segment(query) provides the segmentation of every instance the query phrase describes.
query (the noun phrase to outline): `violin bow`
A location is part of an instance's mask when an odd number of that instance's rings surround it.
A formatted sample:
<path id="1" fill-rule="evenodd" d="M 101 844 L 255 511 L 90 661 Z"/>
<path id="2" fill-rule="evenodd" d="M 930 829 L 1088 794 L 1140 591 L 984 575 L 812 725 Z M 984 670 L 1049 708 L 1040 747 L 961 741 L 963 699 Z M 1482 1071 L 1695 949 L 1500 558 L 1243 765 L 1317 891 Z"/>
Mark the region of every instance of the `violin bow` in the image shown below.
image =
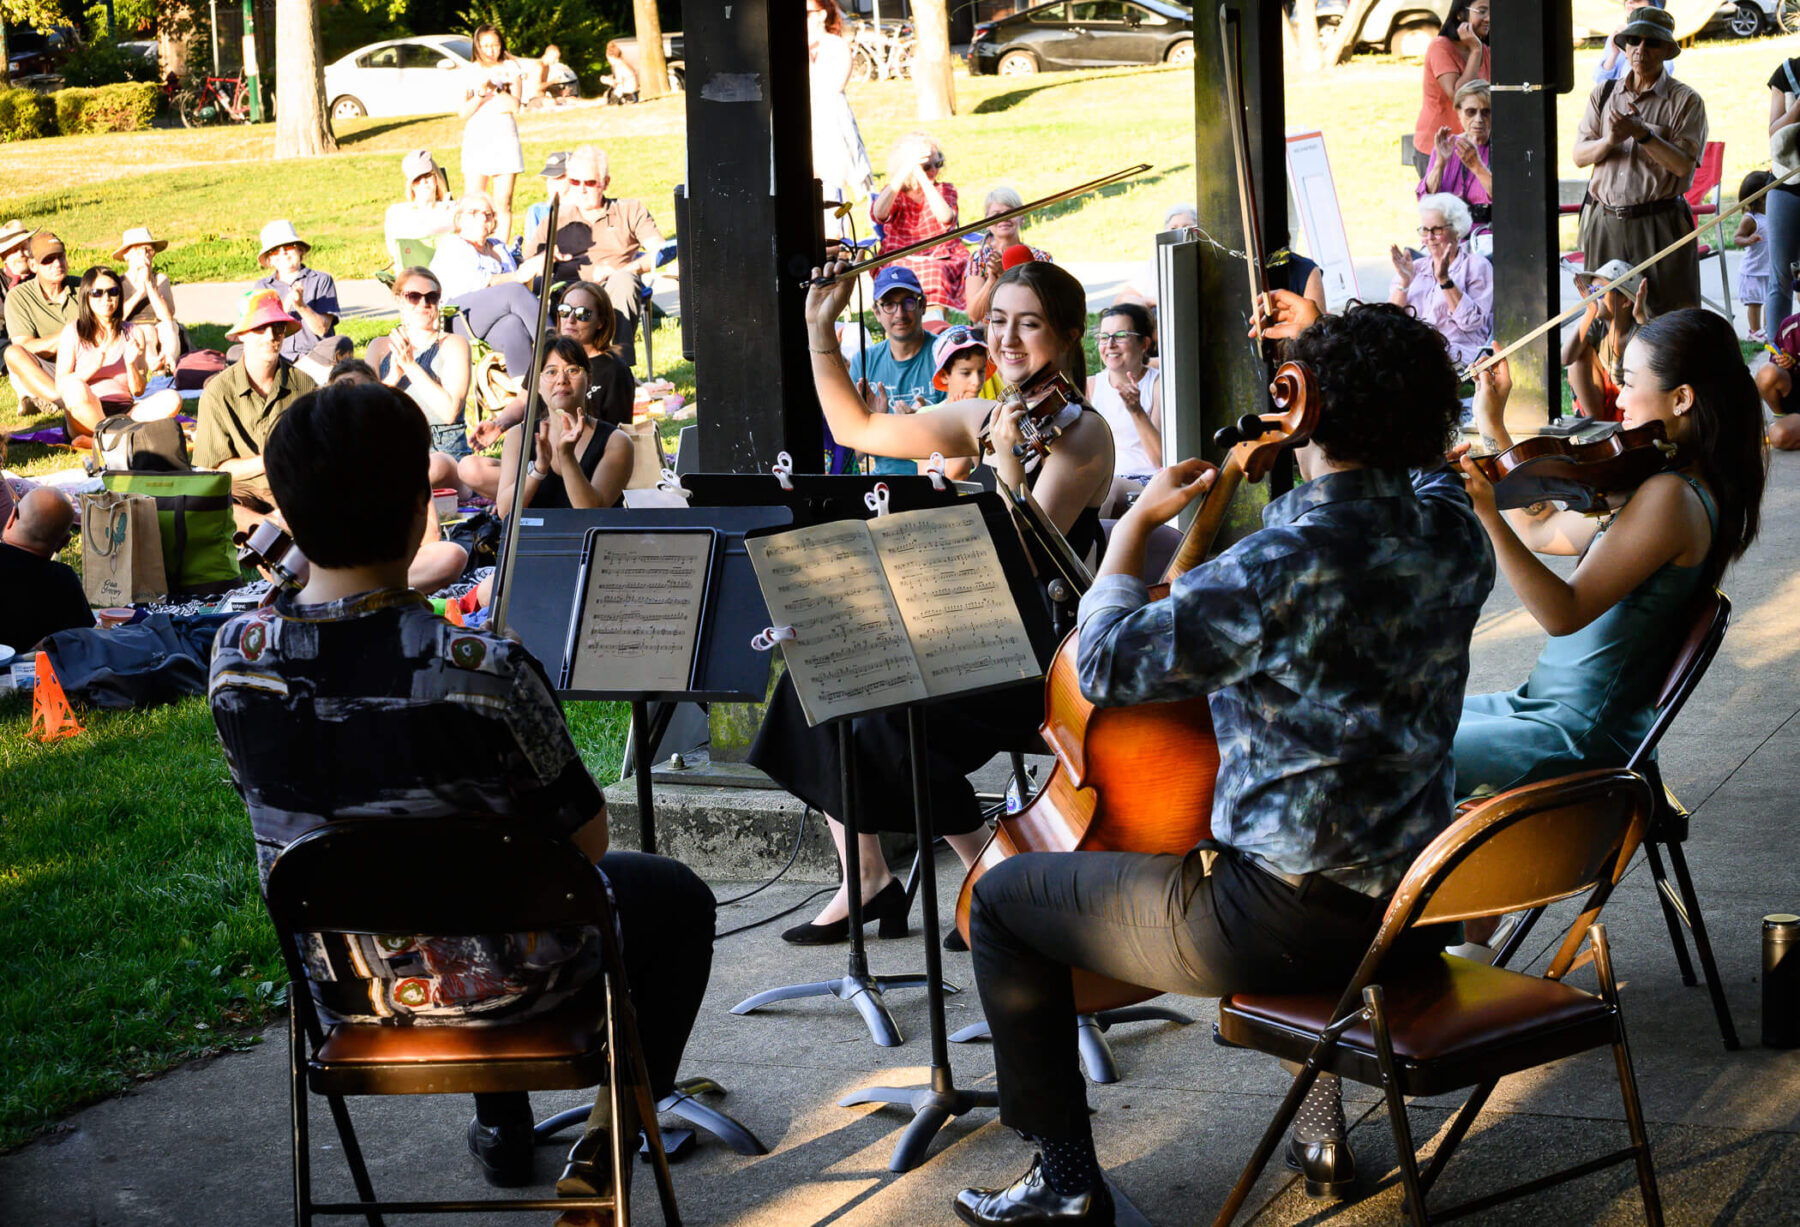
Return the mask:
<path id="1" fill-rule="evenodd" d="M 1264 265 L 1264 247 L 1256 203 L 1254 183 L 1250 168 L 1247 117 L 1244 107 L 1239 16 L 1229 6 L 1221 4 L 1219 11 L 1222 56 L 1231 128 L 1235 167 L 1245 240 L 1245 256 L 1251 299 L 1252 322 L 1259 336 L 1268 290 Z"/>
<path id="2" fill-rule="evenodd" d="M 523 418 L 510 514 L 507 518 L 490 595 L 491 614 L 486 628 L 499 636 L 505 632 L 520 529 L 524 513 L 525 486 L 529 467 L 535 460 L 534 441 L 541 403 L 540 383 L 535 371 L 525 373 L 528 382 L 526 411 Z M 544 262 L 536 334 L 538 348 L 543 345 L 551 295 L 560 199 L 553 193 L 550 199 L 545 233 Z"/>
<path id="3" fill-rule="evenodd" d="M 1059 202 L 1090 193 L 1149 171 L 1152 164 L 1138 164 L 1014 208 L 947 231 L 870 260 L 856 263 L 839 274 L 806 279 L 802 284 L 806 287 L 831 285 L 841 278 L 858 276 L 899 260 L 931 250 L 946 242 Z"/>
<path id="4" fill-rule="evenodd" d="M 1800 176 L 1800 165 L 1796 165 L 1785 174 L 1711 219 L 1703 227 L 1697 224 L 1694 230 L 1674 241 L 1655 254 L 1588 295 L 1580 297 L 1576 304 L 1535 327 L 1524 335 L 1470 368 L 1471 375 L 1485 371 L 1585 310 L 1589 302 L 1660 262 L 1689 244 L 1698 240 L 1703 231 L 1718 228 L 1729 218 L 1743 211 L 1774 189 Z"/>

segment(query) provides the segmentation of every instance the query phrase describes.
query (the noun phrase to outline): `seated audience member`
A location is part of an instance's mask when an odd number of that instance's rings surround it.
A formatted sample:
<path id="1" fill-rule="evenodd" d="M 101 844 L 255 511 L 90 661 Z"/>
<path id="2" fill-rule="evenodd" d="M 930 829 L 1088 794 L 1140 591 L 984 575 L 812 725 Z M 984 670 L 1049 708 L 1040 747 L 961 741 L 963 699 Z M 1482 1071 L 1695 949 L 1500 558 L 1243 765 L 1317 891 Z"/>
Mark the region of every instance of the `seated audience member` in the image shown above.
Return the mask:
<path id="1" fill-rule="evenodd" d="M 64 629 L 93 627 L 95 621 L 78 576 L 71 567 L 55 558 L 73 537 L 74 509 L 66 496 L 51 487 L 38 487 L 24 494 L 8 513 L 0 539 L 0 643 L 22 652 L 34 647 L 43 638 Z"/>
<path id="2" fill-rule="evenodd" d="M 628 424 L 633 419 L 636 383 L 630 370 L 610 349 L 616 316 L 601 287 L 582 281 L 566 289 L 556 311 L 557 333 L 578 342 L 587 356 L 588 387 L 585 411 L 590 418 L 617 426 Z M 475 425 L 470 435 L 473 447 L 485 449 L 522 421 L 527 404 L 524 393 L 512 398 L 498 414 Z M 481 455 L 470 455 L 461 461 L 457 470 L 461 481 L 475 492 L 494 498 L 499 484 L 499 460 Z"/>
<path id="3" fill-rule="evenodd" d="M 1154 337 L 1147 307 L 1133 303 L 1116 304 L 1101 317 L 1097 339 L 1103 370 L 1089 378 L 1086 391 L 1089 402 L 1107 422 L 1113 433 L 1115 479 L 1109 507 L 1102 515 L 1118 517 L 1128 505 L 1130 496 L 1140 491 L 1163 466 L 1160 370 L 1147 361 Z"/>
<path id="4" fill-rule="evenodd" d="M 555 281 L 588 281 L 602 286 L 619 318 L 612 349 L 628 366 L 635 365 L 635 334 L 642 308 L 643 278 L 653 270 L 655 254 L 663 241 L 652 215 L 640 200 L 608 197 L 605 193 L 610 181 L 608 161 L 604 153 L 586 144 L 571 152 L 565 162 L 565 183 L 555 239 L 556 260 L 551 276 Z M 546 220 L 533 227 L 522 249 L 528 259 L 542 254 L 546 246 Z"/>
<path id="5" fill-rule="evenodd" d="M 890 150 L 886 183 L 871 205 L 871 219 L 883 228 L 881 253 L 908 247 L 954 228 L 958 225 L 958 197 L 954 185 L 940 177 L 946 156 L 933 137 L 914 131 L 901 137 Z M 967 257 L 960 240 L 953 239 L 898 262 L 912 271 L 923 288 L 928 313 L 941 320 L 947 310 L 964 310 Z"/>
<path id="6" fill-rule="evenodd" d="M 175 315 L 175 302 L 171 280 L 155 268 L 155 255 L 169 246 L 167 240 L 155 239 L 146 227 L 134 227 L 126 231 L 112 258 L 125 261 L 123 318 L 126 324 L 142 332 L 147 366 L 151 373 L 165 371 L 172 374 L 185 347 L 182 332 Z"/>
<path id="7" fill-rule="evenodd" d="M 406 188 L 406 198 L 389 206 L 384 217 L 385 242 L 393 268 L 397 270 L 404 267 L 397 244 L 398 239 L 435 241 L 437 237 L 451 231 L 453 202 L 449 194 L 446 177 L 427 150 L 419 149 L 406 155 L 401 166 Z"/>
<path id="8" fill-rule="evenodd" d="M 492 199 L 484 191 L 468 191 L 455 207 L 455 231 L 440 238 L 430 265 L 451 305 L 459 309 L 452 328 L 466 335 L 483 340 L 502 353 L 509 373 L 516 378 L 531 370 L 539 301 L 529 287 L 543 265 L 541 256 L 520 266 L 509 249 L 493 237 L 497 215 Z"/>
<path id="9" fill-rule="evenodd" d="M 340 308 L 334 277 L 304 264 L 310 245 L 301 240 L 290 221 L 278 220 L 266 224 L 261 231 L 259 262 L 270 274 L 255 283 L 256 287 L 275 290 L 283 310 L 295 318 L 301 326 L 283 341 L 282 356 L 307 374 L 316 383 L 323 381 L 336 361 L 354 354 L 354 343 L 351 338 L 334 334 Z"/>
<path id="10" fill-rule="evenodd" d="M 63 408 L 56 384 L 56 355 L 64 327 L 75 319 L 78 307 L 75 287 L 69 283 L 67 259 L 61 239 L 44 229 L 33 234 L 28 247 L 34 277 L 17 285 L 5 297 L 4 314 L 8 343 L 3 362 L 19 399 L 20 416 L 61 413 Z"/>
<path id="11" fill-rule="evenodd" d="M 1390 295 L 1391 304 L 1408 307 L 1443 335 L 1454 360 L 1460 364 L 1472 363 L 1492 336 L 1493 270 L 1488 260 L 1461 245 L 1473 224 L 1467 205 L 1458 197 L 1440 193 L 1419 200 L 1419 234 L 1425 252 L 1415 259 L 1397 245 L 1389 248 L 1396 275 Z"/>
<path id="12" fill-rule="evenodd" d="M 1156 245 L 1153 237 L 1151 255 L 1126 284 L 1120 288 L 1114 299 L 1115 303 L 1135 302 L 1147 306 L 1153 313 L 1157 306 L 1158 283 Z M 1195 228 L 1198 223 L 1197 207 L 1189 203 L 1177 203 L 1166 210 L 1159 233 Z"/>
<path id="13" fill-rule="evenodd" d="M 1454 105 L 1463 127 L 1462 134 L 1453 134 L 1447 125 L 1439 127 L 1425 174 L 1415 190 L 1419 198 L 1442 192 L 1457 196 L 1469 206 L 1477 233 L 1484 233 L 1492 219 L 1493 181 L 1489 165 L 1491 157 L 1491 86 L 1486 80 L 1476 79 L 1464 84 L 1455 94 Z"/>
<path id="14" fill-rule="evenodd" d="M 35 232 L 27 227 L 18 219 L 12 219 L 0 228 L 0 302 L 14 288 L 32 275 L 32 270 L 29 243 Z"/>
<path id="15" fill-rule="evenodd" d="M 471 453 L 465 431 L 465 408 L 472 375 L 470 344 L 462 337 L 443 329 L 441 312 L 442 286 L 429 268 L 407 268 L 397 277 L 392 291 L 401 322 L 392 332 L 371 342 L 365 355 L 383 383 L 405 393 L 420 409 L 430 427 L 433 446 L 428 468 L 433 488 L 453 488 L 466 495 L 456 476 L 457 461 Z"/>
<path id="16" fill-rule="evenodd" d="M 669 1094 L 708 982 L 714 924 L 714 896 L 689 869 L 670 859 L 608 849 L 607 808 L 570 738 L 543 668 L 517 642 L 444 623 L 409 585 L 409 566 L 432 505 L 425 460 L 431 439 L 415 408 L 387 387 L 329 386 L 299 400 L 268 440 L 268 475 L 296 543 L 312 564 L 309 584 L 221 627 L 214 649 L 209 698 L 234 785 L 246 804 L 262 875 L 291 841 L 344 815 L 402 811 L 416 818 L 481 814 L 564 839 L 595 861 L 615 903 L 622 953 L 654 1098 Z M 564 932 L 409 938 L 403 946 L 371 935 L 309 934 L 307 966 L 337 969 L 309 987 L 326 1018 L 380 1025 L 456 1024 L 522 1019 L 602 1001 L 600 950 L 592 927 Z M 516 1187 L 532 1180 L 532 1109 L 525 1092 L 477 1093 L 467 1144 L 490 1184 Z M 563 1196 L 601 1194 L 611 1187 L 607 1125 L 636 1132 L 635 1114 L 621 1121 L 590 1120 L 556 1186 Z M 319 770 L 322 760 L 357 757 L 334 773 Z"/>
<path id="17" fill-rule="evenodd" d="M 548 344 L 539 378 L 543 412 L 529 454 L 523 505 L 536 508 L 588 508 L 621 506 L 634 461 L 630 438 L 611 423 L 598 420 L 588 413 L 588 356 L 574 339 L 561 335 Z M 509 430 L 504 438 L 496 503 L 502 517 L 511 513 L 518 467 L 526 453 L 520 424 Z"/>
<path id="18" fill-rule="evenodd" d="M 376 383 L 381 382 L 378 372 L 363 359 L 349 358 L 335 363 L 328 375 L 327 384 L 335 384 L 343 382 L 353 382 Z"/>
<path id="19" fill-rule="evenodd" d="M 77 288 L 78 317 L 64 327 L 56 352 L 56 388 L 65 408 L 65 429 L 71 441 L 89 440 L 103 418 L 125 414 L 140 422 L 174 416 L 181 408 L 181 396 L 171 387 L 146 397 L 147 366 L 142 331 L 124 324 L 120 315 L 124 290 L 122 278 L 110 267 L 94 266 L 86 270 Z"/>
<path id="20" fill-rule="evenodd" d="M 17 503 L 28 492 L 38 487 L 39 483 L 27 478 L 6 472 L 5 465 L 7 454 L 7 435 L 0 430 L 0 526 L 4 525 Z M 1 638 L 0 642 L 9 642 Z"/>
<path id="21" fill-rule="evenodd" d="M 559 46 L 548 43 L 537 61 L 536 84 L 527 104 L 536 107 L 552 107 L 562 105 L 565 100 L 579 96 L 579 78 L 572 68 L 562 61 Z"/>
<path id="22" fill-rule="evenodd" d="M 967 316 L 972 324 L 985 323 L 994 288 L 1003 270 L 1002 257 L 1008 248 L 1022 243 L 1022 219 L 1014 218 L 991 224 L 981 243 L 969 253 L 964 285 Z M 1015 188 L 1001 184 L 990 190 L 984 201 L 984 216 L 991 216 L 1021 207 L 1024 202 Z M 1031 259 L 1054 263 L 1049 252 L 1030 246 Z"/>
<path id="23" fill-rule="evenodd" d="M 550 200 L 558 198 L 566 187 L 565 169 L 568 151 L 556 151 L 547 155 L 546 162 L 539 175 L 545 182 L 546 200 L 532 204 L 526 210 L 520 248 L 523 251 L 523 239 L 530 236 L 545 220 L 548 214 Z"/>
<path id="24" fill-rule="evenodd" d="M 301 326 L 283 310 L 276 291 L 261 288 L 246 295 L 240 320 L 225 334 L 242 356 L 206 384 L 198 405 L 192 459 L 195 467 L 231 473 L 234 513 L 240 530 L 252 529 L 275 510 L 275 500 L 265 476 L 263 452 L 271 430 L 288 407 L 302 395 L 313 390 L 316 382 L 281 355 L 282 341 Z"/>
<path id="25" fill-rule="evenodd" d="M 1630 270 L 1624 260 L 1612 260 L 1595 271 L 1576 275 L 1577 290 L 1590 298 L 1585 312 L 1564 344 L 1561 359 L 1567 373 L 1577 411 L 1584 416 L 1601 421 L 1619 421 L 1618 400 L 1626 348 L 1640 326 L 1647 321 L 1647 283 L 1641 275 L 1619 283 L 1603 294 L 1593 295 L 1594 289 L 1612 282 Z"/>
<path id="26" fill-rule="evenodd" d="M 859 387 L 871 413 L 913 413 L 941 400 L 935 384 L 936 369 L 930 335 L 924 327 L 923 314 L 928 304 L 918 276 L 904 262 L 887 265 L 878 272 L 874 281 L 875 313 L 887 336 L 882 342 L 858 350 L 848 365 L 850 379 Z M 915 474 L 918 470 L 914 460 L 872 455 L 872 472 L 883 474 Z"/>
<path id="27" fill-rule="evenodd" d="M 1777 450 L 1800 450 L 1800 403 L 1791 403 L 1795 387 L 1794 369 L 1800 364 L 1800 314 L 1783 320 L 1767 347 L 1770 360 L 1756 371 L 1755 382 L 1760 396 L 1774 418 L 1767 428 L 1767 442 Z"/>

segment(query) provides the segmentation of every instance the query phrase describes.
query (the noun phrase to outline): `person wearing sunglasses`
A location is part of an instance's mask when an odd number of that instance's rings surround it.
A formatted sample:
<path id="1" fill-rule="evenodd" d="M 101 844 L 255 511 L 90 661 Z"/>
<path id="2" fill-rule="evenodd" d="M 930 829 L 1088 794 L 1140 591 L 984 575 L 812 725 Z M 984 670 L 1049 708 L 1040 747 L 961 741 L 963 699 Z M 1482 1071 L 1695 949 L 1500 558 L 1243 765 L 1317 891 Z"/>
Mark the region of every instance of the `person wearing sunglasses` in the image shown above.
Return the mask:
<path id="1" fill-rule="evenodd" d="M 955 186 L 941 177 L 946 157 L 937 142 L 924 132 L 911 132 L 898 139 L 890 153 L 886 183 L 871 205 L 871 217 L 882 229 L 881 254 L 899 250 L 955 228 L 958 223 L 958 198 Z M 953 239 L 898 262 L 916 273 L 926 295 L 927 319 L 944 319 L 947 309 L 964 310 L 967 255 L 960 241 Z"/>
<path id="2" fill-rule="evenodd" d="M 1462 245 L 1473 226 L 1471 211 L 1461 198 L 1443 192 L 1421 198 L 1418 207 L 1420 222 L 1417 233 L 1424 252 L 1416 256 L 1394 244 L 1389 249 L 1396 275 L 1391 287 L 1390 303 L 1409 308 L 1443 336 L 1453 359 L 1460 364 L 1472 363 L 1492 338 L 1494 274 L 1489 260 Z"/>
<path id="3" fill-rule="evenodd" d="M 77 318 L 64 327 L 57 346 L 56 387 L 65 407 L 65 428 L 70 441 L 80 446 L 89 441 L 100 422 L 108 417 L 129 414 L 134 420 L 145 421 L 172 417 L 181 407 L 180 395 L 169 387 L 145 397 L 148 372 L 144 340 L 139 329 L 122 321 L 124 282 L 114 268 L 93 265 L 84 272 L 77 290 Z"/>
<path id="4" fill-rule="evenodd" d="M 468 191 L 455 207 L 455 231 L 439 240 L 429 267 L 439 280 L 446 300 L 458 310 L 453 329 L 467 337 L 481 339 L 502 352 L 509 373 L 516 378 L 531 369 L 539 302 L 529 287 L 544 265 L 541 255 L 519 265 L 508 248 L 495 237 L 497 211 L 492 198 L 480 190 Z"/>
<path id="5" fill-rule="evenodd" d="M 270 433 L 290 404 L 316 387 L 315 380 L 282 355 L 282 342 L 301 328 L 300 322 L 283 309 L 279 292 L 263 286 L 246 294 L 238 322 L 225 334 L 238 356 L 226 370 L 208 380 L 199 402 L 191 459 L 196 468 L 222 471 L 231 474 L 234 516 L 241 531 L 254 529 L 275 510 L 274 496 L 268 484 L 261 456 Z"/>
<path id="6" fill-rule="evenodd" d="M 555 240 L 556 254 L 551 277 L 557 281 L 587 281 L 601 286 L 618 316 L 612 349 L 627 366 L 635 365 L 635 331 L 641 318 L 644 279 L 654 268 L 654 254 L 664 241 L 648 208 L 640 200 L 607 197 L 606 190 L 610 183 L 609 163 L 603 152 L 586 144 L 571 151 L 564 164 L 565 178 Z M 546 220 L 533 228 L 522 249 L 528 259 L 543 254 L 548 240 Z"/>
<path id="7" fill-rule="evenodd" d="M 325 382 L 334 363 L 355 354 L 352 338 L 335 334 L 341 309 L 334 277 L 304 263 L 312 245 L 301 238 L 290 220 L 276 219 L 262 227 L 258 262 L 268 273 L 254 285 L 276 291 L 283 310 L 298 321 L 301 327 L 282 341 L 282 357 L 305 372 L 316 384 Z M 228 360 L 236 360 L 236 351 L 227 351 Z"/>
<path id="8" fill-rule="evenodd" d="M 370 343 L 365 357 L 383 383 L 406 394 L 417 404 L 431 427 L 433 446 L 429 469 L 433 488 L 450 488 L 465 496 L 470 492 L 458 476 L 458 462 L 472 452 L 465 431 L 464 412 L 472 377 L 471 347 L 465 337 L 444 329 L 441 311 L 443 292 L 441 284 L 430 268 L 414 267 L 405 270 L 395 279 L 394 298 L 400 317 L 399 327 Z"/>
<path id="9" fill-rule="evenodd" d="M 5 351 L 5 369 L 19 401 L 21 417 L 62 413 L 63 408 L 56 384 L 56 356 L 64 327 L 75 319 L 78 305 L 75 287 L 70 284 L 67 258 L 61 239 L 47 230 L 38 230 L 29 240 L 28 248 L 33 277 L 14 286 L 6 295 L 4 309 L 5 329 L 9 342 Z"/>
<path id="10" fill-rule="evenodd" d="M 47 636 L 66 629 L 93 627 L 95 620 L 75 570 L 56 558 L 72 538 L 75 510 L 66 495 L 51 487 L 37 487 L 24 494 L 7 514 L 0 536 L 0 642 L 24 652 Z"/>
<path id="11" fill-rule="evenodd" d="M 1580 242 L 1585 268 L 1596 268 L 1616 258 L 1634 266 L 1695 230 L 1694 214 L 1685 199 L 1707 139 L 1708 125 L 1705 103 L 1697 91 L 1667 74 L 1664 65 L 1679 54 L 1673 17 L 1664 9 L 1640 7 L 1616 36 L 1631 67 L 1624 76 L 1594 88 L 1577 128 L 1572 160 L 1576 166 L 1593 168 L 1580 215 Z M 1691 243 L 1646 271 L 1650 315 L 1701 305 L 1698 247 Z"/>

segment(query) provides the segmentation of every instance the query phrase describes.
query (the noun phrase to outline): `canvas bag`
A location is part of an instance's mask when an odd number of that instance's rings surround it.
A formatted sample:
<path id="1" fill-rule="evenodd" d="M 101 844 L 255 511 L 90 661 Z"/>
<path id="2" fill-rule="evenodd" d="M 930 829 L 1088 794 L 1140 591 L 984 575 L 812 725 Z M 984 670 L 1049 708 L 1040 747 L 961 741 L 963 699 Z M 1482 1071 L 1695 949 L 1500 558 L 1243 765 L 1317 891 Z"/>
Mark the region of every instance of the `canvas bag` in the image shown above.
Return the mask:
<path id="1" fill-rule="evenodd" d="M 182 473 L 138 472 L 107 472 L 102 479 L 108 491 L 143 494 L 153 499 L 163 546 L 164 567 L 170 592 L 224 591 L 239 584 L 240 574 L 233 538 L 235 526 L 231 500 L 231 477 L 229 473 L 198 471 Z"/>
<path id="2" fill-rule="evenodd" d="M 143 422 L 135 421 L 127 416 L 116 416 L 103 421 L 95 428 L 92 461 L 94 470 L 115 471 L 190 471 L 191 465 L 180 423 L 172 418 Z"/>
<path id="3" fill-rule="evenodd" d="M 663 454 L 655 421 L 644 420 L 628 423 L 617 427 L 630 439 L 633 449 L 633 467 L 626 485 L 626 489 L 642 489 L 655 487 L 661 479 L 662 470 L 668 462 Z"/>
<path id="4" fill-rule="evenodd" d="M 82 495 L 83 590 L 92 606 L 117 606 L 151 602 L 168 595 L 162 543 L 155 500 L 145 495 L 125 492 L 102 491 Z"/>

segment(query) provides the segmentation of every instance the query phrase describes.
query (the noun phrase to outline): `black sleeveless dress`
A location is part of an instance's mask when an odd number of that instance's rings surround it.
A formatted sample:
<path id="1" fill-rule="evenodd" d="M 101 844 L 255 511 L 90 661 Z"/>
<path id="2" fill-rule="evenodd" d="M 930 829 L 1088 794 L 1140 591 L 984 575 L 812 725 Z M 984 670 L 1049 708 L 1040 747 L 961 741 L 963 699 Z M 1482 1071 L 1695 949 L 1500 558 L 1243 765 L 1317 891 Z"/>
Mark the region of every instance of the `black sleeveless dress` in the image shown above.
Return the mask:
<path id="1" fill-rule="evenodd" d="M 528 505 L 533 509 L 566 509 L 572 507 L 564 482 L 560 474 L 552 469 L 549 475 L 541 480 Z M 581 471 L 591 479 L 604 455 L 608 441 L 617 428 L 613 423 L 600 421 L 595 423 L 594 433 L 579 459 Z"/>
<path id="2" fill-rule="evenodd" d="M 791 678 L 783 673 L 747 759 L 793 795 L 859 832 L 914 832 L 914 799 L 905 713 L 883 713 L 853 719 L 850 743 L 854 757 L 854 804 L 847 814 L 843 802 L 837 725 L 808 726 Z M 925 706 L 926 766 L 934 836 L 965 834 L 981 828 L 981 810 L 967 776 L 1000 752 L 1044 753 L 1038 729 L 1044 719 L 1044 682 L 1040 679 L 969 697 L 950 697 Z M 1102 539 L 1098 507 L 1083 509 L 1066 538 L 1077 555 L 1085 559 L 1097 558 Z M 1028 486 L 1036 483 L 1036 468 L 1026 478 Z"/>

